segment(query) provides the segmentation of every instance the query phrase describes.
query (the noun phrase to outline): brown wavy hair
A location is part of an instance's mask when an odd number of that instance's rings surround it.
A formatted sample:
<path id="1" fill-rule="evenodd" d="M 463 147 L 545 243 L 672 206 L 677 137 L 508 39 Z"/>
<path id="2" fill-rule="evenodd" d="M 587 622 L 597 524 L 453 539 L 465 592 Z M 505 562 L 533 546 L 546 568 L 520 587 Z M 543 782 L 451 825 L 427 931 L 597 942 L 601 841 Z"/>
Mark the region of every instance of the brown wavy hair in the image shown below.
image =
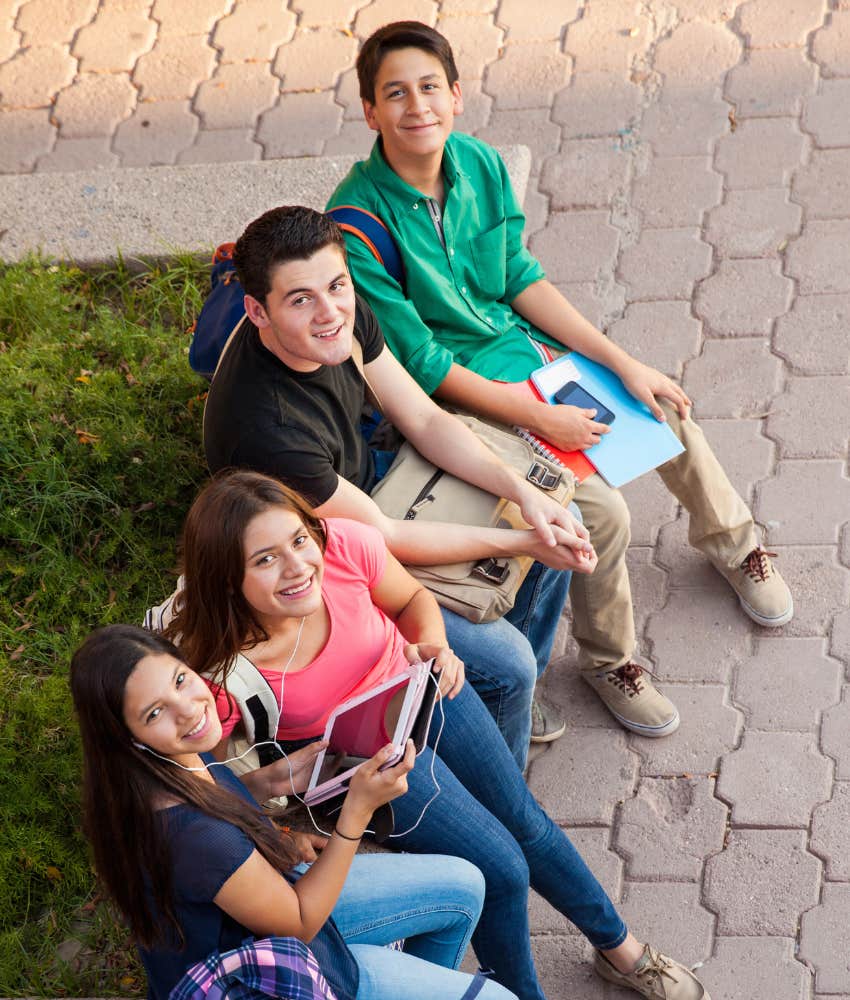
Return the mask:
<path id="1" fill-rule="evenodd" d="M 85 831 L 92 847 L 97 873 L 129 924 L 135 939 L 144 947 L 173 946 L 174 940 L 184 944 L 184 935 L 176 916 L 167 817 L 155 809 L 155 801 L 164 795 L 185 803 L 205 814 L 232 824 L 248 836 L 268 862 L 282 872 L 299 861 L 292 837 L 280 833 L 259 811 L 229 789 L 203 780 L 139 748 L 125 722 L 123 708 L 126 683 L 140 661 L 148 656 L 167 654 L 181 660 L 180 652 L 165 638 L 135 626 L 111 625 L 93 632 L 72 657 L 70 675 L 71 690 L 82 740 L 84 771 L 83 813 Z"/>
<path id="2" fill-rule="evenodd" d="M 300 495 L 274 478 L 255 472 L 229 470 L 215 477 L 200 493 L 187 515 L 181 542 L 181 567 L 185 582 L 174 617 L 164 633 L 179 645 L 182 657 L 194 671 L 207 673 L 215 682 L 226 686 L 226 676 L 238 653 L 268 639 L 268 635 L 242 593 L 246 559 L 243 539 L 248 525 L 255 516 L 275 507 L 281 507 L 297 515 L 324 553 L 328 541 L 323 523 Z"/>

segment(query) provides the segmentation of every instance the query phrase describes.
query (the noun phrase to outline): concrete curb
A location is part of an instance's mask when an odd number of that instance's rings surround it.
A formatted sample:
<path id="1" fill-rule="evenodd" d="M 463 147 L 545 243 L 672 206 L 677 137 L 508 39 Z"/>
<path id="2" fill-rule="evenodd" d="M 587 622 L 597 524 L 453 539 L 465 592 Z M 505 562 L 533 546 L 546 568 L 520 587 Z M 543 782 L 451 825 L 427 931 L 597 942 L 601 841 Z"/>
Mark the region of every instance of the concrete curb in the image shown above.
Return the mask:
<path id="1" fill-rule="evenodd" d="M 86 265 L 111 259 L 119 252 L 126 257 L 164 258 L 178 251 L 207 252 L 217 244 L 237 237 L 246 224 L 266 210 L 278 204 L 302 204 L 321 210 L 333 189 L 360 157 L 352 155 L 221 164 L 208 164 L 3 176 L 0 180 L 0 259 L 16 262 L 31 252 L 40 252 L 51 259 L 63 259 Z M 524 197 L 531 166 L 531 152 L 525 145 L 500 148 L 520 202 Z"/>

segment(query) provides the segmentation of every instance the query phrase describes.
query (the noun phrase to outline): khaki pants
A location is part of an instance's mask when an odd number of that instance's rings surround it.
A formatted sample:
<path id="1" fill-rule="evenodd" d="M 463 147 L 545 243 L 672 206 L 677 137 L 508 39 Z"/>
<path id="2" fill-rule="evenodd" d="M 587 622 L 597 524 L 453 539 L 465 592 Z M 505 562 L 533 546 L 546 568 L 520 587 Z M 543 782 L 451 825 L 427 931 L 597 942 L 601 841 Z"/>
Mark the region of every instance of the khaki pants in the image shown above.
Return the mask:
<path id="1" fill-rule="evenodd" d="M 635 633 L 633 609 L 625 555 L 630 538 L 629 513 L 621 493 L 607 485 L 600 475 L 594 473 L 576 489 L 575 499 L 598 555 L 598 565 L 591 575 L 573 573 L 570 594 L 573 616 L 573 634 L 580 647 L 579 668 L 587 670 L 618 666 L 631 660 L 635 649 Z M 662 402 L 670 427 L 685 446 L 686 451 L 657 470 L 668 489 L 689 513 L 689 542 L 717 566 L 734 567 L 758 544 L 752 516 L 731 484 L 697 424 L 690 417 L 682 422 L 672 405 Z"/>

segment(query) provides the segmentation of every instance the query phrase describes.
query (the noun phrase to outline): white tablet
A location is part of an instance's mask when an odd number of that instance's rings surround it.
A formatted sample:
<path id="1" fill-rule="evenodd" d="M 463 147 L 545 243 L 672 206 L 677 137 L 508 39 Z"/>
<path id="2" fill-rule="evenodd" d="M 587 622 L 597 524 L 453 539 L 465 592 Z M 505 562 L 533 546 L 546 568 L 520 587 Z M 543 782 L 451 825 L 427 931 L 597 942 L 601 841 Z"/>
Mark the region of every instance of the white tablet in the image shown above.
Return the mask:
<path id="1" fill-rule="evenodd" d="M 438 690 L 435 676 L 432 672 L 433 660 L 423 663 L 416 663 L 374 688 L 338 706 L 329 716 L 323 738 L 329 744 L 317 757 L 304 800 L 310 806 L 347 790 L 351 778 L 361 764 L 391 741 L 397 750 L 384 767 L 394 766 L 403 755 L 407 739 L 413 737 L 418 754 L 424 748 Z"/>

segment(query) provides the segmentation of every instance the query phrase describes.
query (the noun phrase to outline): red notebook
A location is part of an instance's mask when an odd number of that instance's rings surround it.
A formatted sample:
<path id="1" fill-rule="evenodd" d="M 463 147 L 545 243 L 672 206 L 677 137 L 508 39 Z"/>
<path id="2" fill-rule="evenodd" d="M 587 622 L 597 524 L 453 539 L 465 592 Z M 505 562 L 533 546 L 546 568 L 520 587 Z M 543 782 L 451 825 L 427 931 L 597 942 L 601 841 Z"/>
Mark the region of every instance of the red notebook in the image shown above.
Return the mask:
<path id="1" fill-rule="evenodd" d="M 531 444 L 535 452 L 555 463 L 569 468 L 574 474 L 579 483 L 595 472 L 596 468 L 582 450 L 564 451 L 545 439 L 541 438 L 527 429 L 515 425 L 514 429 L 518 435 Z M 503 382 L 499 383 L 516 392 L 529 396 L 539 401 L 547 402 L 530 380 L 520 382 Z"/>

